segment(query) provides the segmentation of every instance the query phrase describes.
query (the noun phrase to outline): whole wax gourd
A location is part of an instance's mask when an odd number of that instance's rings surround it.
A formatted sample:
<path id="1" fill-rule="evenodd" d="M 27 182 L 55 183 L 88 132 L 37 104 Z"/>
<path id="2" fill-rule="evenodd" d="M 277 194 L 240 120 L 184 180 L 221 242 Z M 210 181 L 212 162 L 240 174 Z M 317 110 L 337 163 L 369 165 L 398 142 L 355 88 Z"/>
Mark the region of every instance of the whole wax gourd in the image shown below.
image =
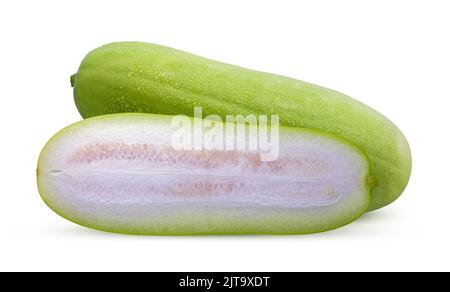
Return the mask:
<path id="1" fill-rule="evenodd" d="M 195 106 L 201 106 L 204 115 L 216 114 L 224 117 L 230 114 L 257 114 L 278 115 L 282 125 L 314 129 L 343 137 L 359 147 L 369 159 L 371 172 L 372 196 L 370 209 L 378 209 L 391 203 L 399 197 L 407 185 L 411 171 L 411 154 L 407 140 L 397 127 L 385 117 L 373 109 L 354 99 L 336 91 L 287 77 L 251 70 L 211 60 L 175 49 L 153 44 L 134 42 L 120 42 L 106 45 L 92 51 L 83 60 L 77 73 L 71 77 L 77 108 L 84 118 L 105 114 L 125 112 L 143 112 L 163 114 L 180 114 L 193 115 Z"/>

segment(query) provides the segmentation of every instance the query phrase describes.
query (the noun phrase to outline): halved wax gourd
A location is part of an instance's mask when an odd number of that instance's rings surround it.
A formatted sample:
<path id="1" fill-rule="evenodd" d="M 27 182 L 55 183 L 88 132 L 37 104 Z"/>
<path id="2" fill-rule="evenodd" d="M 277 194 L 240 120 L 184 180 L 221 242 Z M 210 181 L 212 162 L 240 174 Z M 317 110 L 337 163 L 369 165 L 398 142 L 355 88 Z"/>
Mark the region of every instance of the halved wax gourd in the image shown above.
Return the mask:
<path id="1" fill-rule="evenodd" d="M 223 118 L 227 115 L 246 115 L 250 114 L 279 115 L 281 124 L 289 126 L 316 129 L 326 133 L 342 137 L 356 145 L 368 157 L 374 184 L 372 191 L 371 210 L 383 207 L 391 203 L 399 197 L 407 185 L 411 171 L 411 155 L 408 142 L 398 128 L 385 117 L 371 108 L 341 93 L 305 82 L 277 75 L 250 70 L 218 62 L 170 48 L 153 44 L 134 42 L 120 42 L 103 46 L 89 53 L 82 62 L 77 73 L 71 79 L 74 90 L 75 101 L 80 113 L 85 118 L 103 114 L 123 112 L 145 112 L 159 114 L 184 114 L 193 116 L 195 106 L 201 106 L 205 115 L 217 114 Z"/>
<path id="2" fill-rule="evenodd" d="M 43 149 L 38 161 L 38 188 L 43 199 L 50 208 L 67 219 L 84 226 L 106 231 L 130 234 L 153 234 L 170 235 L 193 234 L 301 234 L 325 231 L 348 224 L 367 210 L 370 198 L 367 180 L 369 171 L 367 159 L 357 148 L 342 139 L 311 130 L 281 127 L 279 131 L 279 154 L 277 160 L 261 161 L 261 150 L 181 150 L 173 146 L 173 137 L 177 129 L 172 124 L 173 116 L 131 113 L 100 116 L 78 122 L 62 130 L 51 139 Z M 225 141 L 234 137 L 226 136 Z"/>

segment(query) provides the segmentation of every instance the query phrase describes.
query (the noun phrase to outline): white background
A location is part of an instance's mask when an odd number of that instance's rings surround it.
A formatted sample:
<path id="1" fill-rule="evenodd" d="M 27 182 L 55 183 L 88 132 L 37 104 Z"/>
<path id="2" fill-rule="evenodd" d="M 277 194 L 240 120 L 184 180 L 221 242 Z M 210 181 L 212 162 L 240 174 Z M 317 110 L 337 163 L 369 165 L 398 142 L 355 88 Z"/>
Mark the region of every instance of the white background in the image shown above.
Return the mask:
<path id="1" fill-rule="evenodd" d="M 130 1 L 42 1 L 0 1 L 0 102 L 1 106 L 0 215 L 0 270 L 29 271 L 335 271 L 408 271 L 450 270 L 450 201 L 449 172 L 450 34 L 450 1 L 379 1 L 319 1 L 230 1 Z M 299 236 L 138 237 L 111 234 L 85 229 L 60 218 L 44 205 L 38 194 L 35 181 L 36 162 L 41 149 L 49 138 L 63 127 L 80 119 L 73 101 L 69 78 L 87 52 L 105 43 L 125 40 L 137 40 L 162 44 L 240 66 L 286 75 L 332 88 L 348 94 L 370 105 L 392 119 L 406 135 L 412 148 L 414 169 L 410 184 L 401 198 L 389 207 L 367 214 L 355 223 L 335 231 L 315 235 Z"/>

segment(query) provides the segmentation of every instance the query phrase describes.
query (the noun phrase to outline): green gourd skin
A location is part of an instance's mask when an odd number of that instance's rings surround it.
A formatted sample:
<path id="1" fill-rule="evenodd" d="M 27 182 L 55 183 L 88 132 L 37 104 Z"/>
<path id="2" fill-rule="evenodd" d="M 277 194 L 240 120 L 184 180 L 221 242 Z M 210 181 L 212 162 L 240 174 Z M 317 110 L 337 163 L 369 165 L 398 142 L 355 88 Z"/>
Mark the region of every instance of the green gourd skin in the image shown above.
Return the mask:
<path id="1" fill-rule="evenodd" d="M 279 115 L 281 125 L 314 129 L 345 138 L 361 149 L 369 159 L 373 185 L 370 210 L 381 208 L 395 201 L 405 189 L 411 173 L 411 153 L 407 140 L 397 127 L 385 117 L 373 109 L 354 99 L 336 91 L 287 77 L 247 69 L 211 60 L 174 49 L 158 45 L 138 42 L 119 42 L 103 46 L 89 53 L 82 62 L 77 73 L 71 78 L 76 105 L 81 115 L 85 118 L 105 114 L 127 112 L 141 112 L 174 115 L 179 114 L 193 115 L 195 106 L 201 106 L 205 115 L 216 114 L 221 116 L 254 114 Z"/>

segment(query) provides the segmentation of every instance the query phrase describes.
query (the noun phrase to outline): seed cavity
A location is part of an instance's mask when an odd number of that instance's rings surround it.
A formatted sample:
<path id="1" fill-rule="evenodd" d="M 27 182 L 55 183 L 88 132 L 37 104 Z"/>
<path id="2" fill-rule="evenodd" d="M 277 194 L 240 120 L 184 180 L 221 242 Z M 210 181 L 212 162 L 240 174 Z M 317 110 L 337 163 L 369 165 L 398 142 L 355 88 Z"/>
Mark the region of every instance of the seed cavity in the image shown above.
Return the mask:
<path id="1" fill-rule="evenodd" d="M 275 206 L 289 208 L 325 206 L 336 204 L 347 191 L 346 180 L 333 171 L 329 161 L 318 153 L 314 156 L 298 155 L 291 157 L 281 157 L 275 161 L 260 161 L 260 155 L 256 152 L 211 150 L 207 151 L 186 150 L 178 151 L 167 145 L 156 145 L 149 143 L 128 143 L 121 141 L 112 141 L 86 144 L 75 148 L 66 156 L 64 169 L 53 169 L 47 171 L 61 188 L 65 188 L 71 200 L 112 204 L 142 204 L 198 202 L 232 204 L 236 203 Z"/>

